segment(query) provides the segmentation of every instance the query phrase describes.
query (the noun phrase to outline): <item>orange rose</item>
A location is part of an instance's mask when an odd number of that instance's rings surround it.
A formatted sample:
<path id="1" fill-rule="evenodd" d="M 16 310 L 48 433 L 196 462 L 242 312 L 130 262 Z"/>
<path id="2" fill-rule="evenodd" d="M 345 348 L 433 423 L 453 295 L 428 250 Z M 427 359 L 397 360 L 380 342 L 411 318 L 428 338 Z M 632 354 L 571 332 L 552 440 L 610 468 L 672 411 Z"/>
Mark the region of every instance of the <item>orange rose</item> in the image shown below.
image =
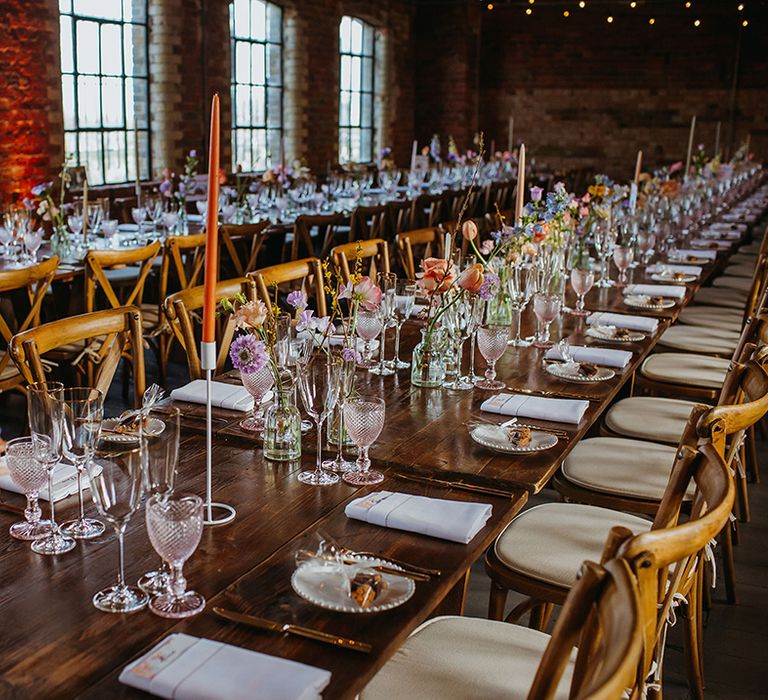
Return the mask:
<path id="1" fill-rule="evenodd" d="M 233 315 L 233 319 L 237 329 L 258 328 L 262 326 L 267 316 L 267 309 L 264 303 L 259 300 L 245 303 L 237 309 Z"/>
<path id="2" fill-rule="evenodd" d="M 478 236 L 479 232 L 478 228 L 475 222 L 471 220 L 467 220 L 462 226 L 462 234 L 465 239 L 472 241 Z"/>
<path id="3" fill-rule="evenodd" d="M 427 258 L 421 262 L 422 272 L 416 274 L 418 278 L 417 282 L 422 291 L 426 293 L 433 293 L 442 294 L 452 286 L 456 279 L 456 272 L 454 267 L 447 260 L 436 258 Z"/>
<path id="4" fill-rule="evenodd" d="M 484 280 L 484 276 L 483 267 L 480 263 L 476 263 L 463 271 L 459 277 L 458 283 L 461 288 L 471 293 L 477 293 L 482 285 Z"/>

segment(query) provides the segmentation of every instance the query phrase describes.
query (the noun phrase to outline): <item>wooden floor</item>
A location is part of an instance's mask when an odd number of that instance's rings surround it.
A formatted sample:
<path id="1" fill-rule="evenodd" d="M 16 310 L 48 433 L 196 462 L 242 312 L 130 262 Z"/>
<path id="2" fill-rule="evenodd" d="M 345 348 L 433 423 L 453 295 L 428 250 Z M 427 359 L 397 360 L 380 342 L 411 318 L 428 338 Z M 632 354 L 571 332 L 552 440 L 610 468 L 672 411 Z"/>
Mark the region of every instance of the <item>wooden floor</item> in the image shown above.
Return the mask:
<path id="1" fill-rule="evenodd" d="M 738 605 L 726 604 L 720 564 L 718 559 L 718 584 L 713 593 L 713 607 L 706 618 L 704 639 L 706 688 L 705 695 L 708 700 L 755 700 L 768 698 L 768 482 L 750 485 L 750 504 L 752 511 L 752 522 L 741 526 L 741 544 L 735 549 Z M 666 700 L 684 700 L 690 697 L 687 687 L 680 629 L 672 628 L 666 653 L 663 695 Z M 469 616 L 486 617 L 490 582 L 484 571 L 481 561 L 472 570 L 465 612 Z M 529 500 L 529 507 L 557 498 L 557 494 L 547 489 Z M 768 448 L 763 443 L 760 452 L 765 478 L 768 478 Z M 508 611 L 523 598 L 510 594 L 508 602 Z"/>

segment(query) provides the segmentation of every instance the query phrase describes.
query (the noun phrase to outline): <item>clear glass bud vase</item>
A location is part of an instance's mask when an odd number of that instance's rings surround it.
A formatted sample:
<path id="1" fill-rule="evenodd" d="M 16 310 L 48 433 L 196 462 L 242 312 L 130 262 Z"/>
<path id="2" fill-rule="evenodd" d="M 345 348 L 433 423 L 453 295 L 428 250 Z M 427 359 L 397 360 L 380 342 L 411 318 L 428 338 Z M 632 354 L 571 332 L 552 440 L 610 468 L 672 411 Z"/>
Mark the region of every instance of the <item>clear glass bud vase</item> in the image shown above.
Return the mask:
<path id="1" fill-rule="evenodd" d="M 446 349 L 442 331 L 434 328 L 431 333 L 427 335 L 427 329 L 421 329 L 422 339 L 415 347 L 412 354 L 411 383 L 416 386 L 423 387 L 439 387 L 443 385 L 446 374 L 445 353 Z"/>
<path id="2" fill-rule="evenodd" d="M 299 411 L 294 402 L 294 394 L 291 386 L 284 385 L 280 388 L 274 387 L 275 396 L 274 401 L 265 411 L 263 437 L 263 452 L 266 459 L 277 461 L 292 461 L 298 459 L 301 455 L 301 417 Z"/>

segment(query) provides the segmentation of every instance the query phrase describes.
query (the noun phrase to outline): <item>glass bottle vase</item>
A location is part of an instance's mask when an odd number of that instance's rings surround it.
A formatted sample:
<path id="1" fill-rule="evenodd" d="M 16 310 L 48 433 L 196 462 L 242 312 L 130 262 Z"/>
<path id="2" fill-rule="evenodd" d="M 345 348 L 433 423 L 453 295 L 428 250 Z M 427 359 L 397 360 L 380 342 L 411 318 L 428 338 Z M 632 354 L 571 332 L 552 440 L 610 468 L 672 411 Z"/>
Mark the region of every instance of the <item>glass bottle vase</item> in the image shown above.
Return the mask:
<path id="1" fill-rule="evenodd" d="M 426 329 L 421 329 L 422 340 L 413 348 L 411 368 L 411 383 L 416 386 L 423 387 L 440 387 L 444 383 L 446 374 L 445 353 L 446 348 L 442 336 L 442 332 L 438 329 L 433 329 L 430 334 Z"/>
<path id="2" fill-rule="evenodd" d="M 265 459 L 276 461 L 292 461 L 298 459 L 301 455 L 301 417 L 299 411 L 294 402 L 292 388 L 288 386 L 274 388 L 275 398 L 272 404 L 265 410 L 263 437 L 263 451 Z"/>

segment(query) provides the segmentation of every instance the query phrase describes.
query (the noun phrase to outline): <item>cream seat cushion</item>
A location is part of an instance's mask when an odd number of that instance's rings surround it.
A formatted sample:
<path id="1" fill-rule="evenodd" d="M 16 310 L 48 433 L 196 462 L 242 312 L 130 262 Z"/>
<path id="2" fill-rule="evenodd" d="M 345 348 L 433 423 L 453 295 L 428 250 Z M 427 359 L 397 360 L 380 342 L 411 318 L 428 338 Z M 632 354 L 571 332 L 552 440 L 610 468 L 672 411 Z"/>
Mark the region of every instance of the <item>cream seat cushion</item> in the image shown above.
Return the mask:
<path id="1" fill-rule="evenodd" d="M 731 308 L 743 311 L 746 305 L 746 294 L 737 290 L 711 287 L 704 287 L 697 292 L 692 303 L 695 305 L 706 305 Z"/>
<path id="2" fill-rule="evenodd" d="M 678 318 L 678 322 L 682 324 L 696 326 L 705 326 L 709 328 L 727 330 L 740 333 L 743 326 L 743 312 L 739 310 L 722 307 L 708 306 L 694 306 L 685 307 L 681 312 Z"/>
<path id="3" fill-rule="evenodd" d="M 608 437 L 597 437 L 580 441 L 563 462 L 562 473 L 570 482 L 587 489 L 613 495 L 660 501 L 667 486 L 677 450 L 675 446 L 659 444 L 655 442 Z"/>
<path id="4" fill-rule="evenodd" d="M 412 634 L 359 695 L 360 700 L 395 700 L 408 698 L 452 700 L 465 699 L 469 700 L 499 698 L 525 700 L 550 637 L 544 633 L 514 624 L 476 618 L 452 617 L 436 617 L 422 625 Z M 565 700 L 568 696 L 576 653 L 574 649 L 554 697 Z"/>
<path id="5" fill-rule="evenodd" d="M 738 344 L 740 333 L 732 331 L 700 326 L 683 325 L 681 324 L 667 329 L 659 338 L 658 344 L 664 347 L 696 353 L 707 354 L 714 354 L 731 357 Z"/>
<path id="6" fill-rule="evenodd" d="M 746 295 L 748 294 L 752 284 L 751 276 L 749 277 L 732 276 L 728 274 L 722 276 L 717 278 L 713 281 L 713 287 L 720 289 L 733 289 L 742 292 Z"/>
<path id="7" fill-rule="evenodd" d="M 720 389 L 724 380 L 730 363 L 728 359 L 690 353 L 682 353 L 667 352 L 650 355 L 643 363 L 640 369 L 641 375 L 652 380 L 708 389 Z"/>
<path id="8" fill-rule="evenodd" d="M 609 409 L 605 416 L 605 427 L 619 435 L 677 445 L 693 408 L 697 402 L 669 398 L 636 396 L 620 400 Z"/>
<path id="9" fill-rule="evenodd" d="M 730 264 L 727 267 L 724 274 L 731 277 L 739 277 L 752 278 L 755 271 L 755 260 L 747 262 L 738 262 Z"/>
<path id="10" fill-rule="evenodd" d="M 738 264 L 751 265 L 754 270 L 756 264 L 758 255 L 755 253 L 751 253 L 743 252 L 742 253 L 743 249 L 731 256 L 729 260 L 729 264 Z"/>
<path id="11" fill-rule="evenodd" d="M 540 581 L 570 589 L 583 560 L 600 561 L 611 527 L 624 526 L 636 534 L 650 529 L 651 523 L 643 518 L 605 508 L 571 503 L 548 503 L 530 508 L 516 517 L 498 537 L 494 546 L 497 557 L 511 569 Z"/>

